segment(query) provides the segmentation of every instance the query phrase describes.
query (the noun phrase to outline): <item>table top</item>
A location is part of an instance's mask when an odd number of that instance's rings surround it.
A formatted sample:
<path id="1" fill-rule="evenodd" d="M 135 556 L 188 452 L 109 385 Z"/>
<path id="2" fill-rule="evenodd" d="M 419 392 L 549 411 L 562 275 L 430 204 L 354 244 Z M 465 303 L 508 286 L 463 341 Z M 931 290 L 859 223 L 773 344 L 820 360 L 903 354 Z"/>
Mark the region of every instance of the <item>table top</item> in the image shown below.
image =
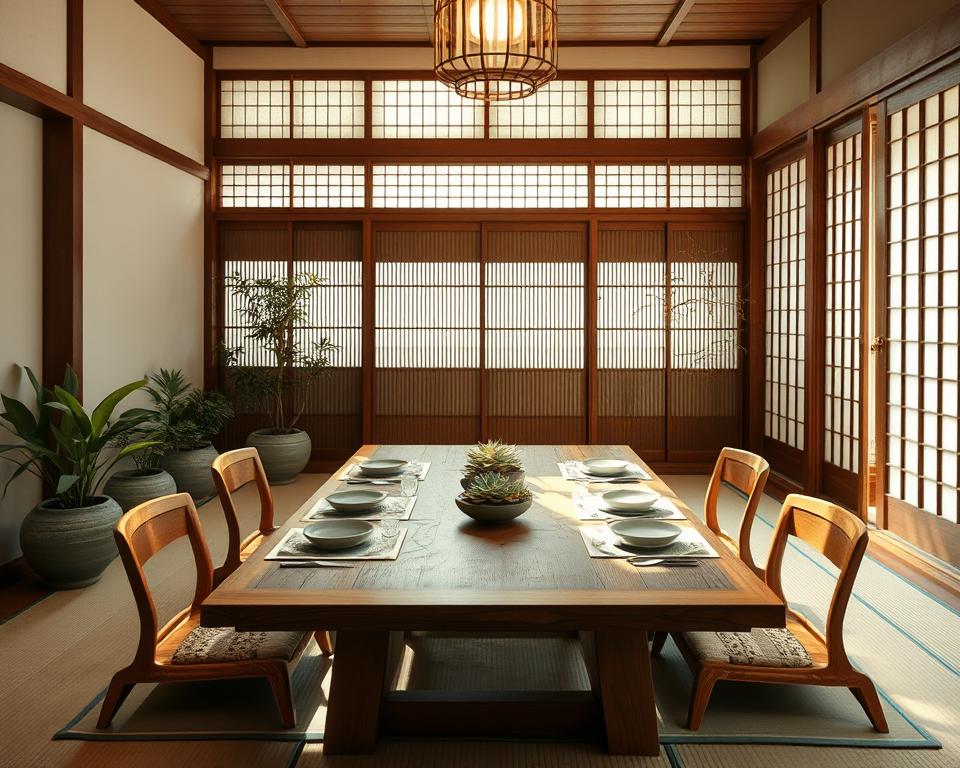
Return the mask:
<path id="1" fill-rule="evenodd" d="M 432 463 L 426 478 L 420 482 L 412 519 L 399 524 L 408 532 L 396 561 L 357 561 L 352 568 L 282 568 L 264 558 L 290 528 L 304 526 L 300 519 L 322 498 L 344 486 L 339 470 L 205 600 L 200 619 L 205 626 L 234 626 L 242 630 L 297 629 L 492 630 L 540 631 L 618 628 L 739 630 L 755 626 L 784 626 L 785 605 L 724 545 L 627 446 L 521 446 L 527 483 L 534 492 L 534 505 L 521 517 L 506 526 L 484 526 L 471 521 L 454 505 L 467 446 L 369 446 L 362 447 L 344 467 L 361 457 L 396 458 Z M 576 483 L 560 478 L 557 462 L 588 457 L 626 458 L 644 467 L 653 479 L 647 485 L 671 499 L 689 520 L 719 552 L 720 559 L 702 560 L 698 568 L 636 568 L 620 560 L 589 558 L 578 531 L 579 526 L 597 524 L 578 521 L 571 498 Z M 376 487 L 399 494 L 398 486 Z"/>

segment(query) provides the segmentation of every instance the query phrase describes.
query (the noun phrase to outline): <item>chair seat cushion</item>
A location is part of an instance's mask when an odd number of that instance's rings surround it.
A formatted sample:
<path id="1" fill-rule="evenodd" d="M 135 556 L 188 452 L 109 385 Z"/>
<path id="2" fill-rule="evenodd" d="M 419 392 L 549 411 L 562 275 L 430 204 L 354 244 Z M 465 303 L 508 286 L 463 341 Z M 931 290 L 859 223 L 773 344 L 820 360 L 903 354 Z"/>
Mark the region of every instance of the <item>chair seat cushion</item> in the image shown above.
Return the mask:
<path id="1" fill-rule="evenodd" d="M 193 664 L 243 661 L 257 659 L 273 659 L 287 661 L 292 660 L 303 640 L 305 633 L 280 631 L 266 632 L 239 632 L 231 628 L 210 628 L 197 626 L 185 637 L 171 659 L 173 664 Z"/>
<path id="2" fill-rule="evenodd" d="M 797 637 L 786 628 L 755 628 L 748 632 L 687 632 L 682 635 L 689 648 L 700 661 L 774 667 L 805 667 L 813 665 L 811 657 Z"/>

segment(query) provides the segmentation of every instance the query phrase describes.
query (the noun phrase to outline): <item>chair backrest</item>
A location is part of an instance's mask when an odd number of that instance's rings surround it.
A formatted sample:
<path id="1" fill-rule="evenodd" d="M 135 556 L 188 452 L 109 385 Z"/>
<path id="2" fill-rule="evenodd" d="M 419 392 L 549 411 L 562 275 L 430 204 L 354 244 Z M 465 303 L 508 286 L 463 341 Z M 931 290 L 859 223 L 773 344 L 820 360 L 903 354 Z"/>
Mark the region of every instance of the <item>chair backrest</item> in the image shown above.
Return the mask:
<path id="1" fill-rule="evenodd" d="M 270 488 L 257 450 L 253 446 L 230 451 L 220 455 L 212 462 L 211 469 L 214 481 L 225 516 L 228 532 L 228 546 L 225 562 L 214 571 L 214 583 L 218 584 L 238 567 L 241 561 L 240 556 L 245 540 L 240 531 L 239 517 L 231 494 L 251 481 L 256 483 L 260 500 L 260 520 L 258 532 L 262 536 L 274 531 L 274 504 Z"/>
<path id="2" fill-rule="evenodd" d="M 755 563 L 752 556 L 750 541 L 751 531 L 770 470 L 768 462 L 760 456 L 744 450 L 726 447 L 720 452 L 711 477 L 705 501 L 705 517 L 708 527 L 718 534 L 722 531 L 718 518 L 718 502 L 721 485 L 725 483 L 733 487 L 745 496 L 747 500 L 737 536 L 738 548 L 741 560 L 756 573 L 762 576 L 763 571 Z"/>
<path id="3" fill-rule="evenodd" d="M 179 493 L 150 500 L 131 509 L 118 520 L 114 531 L 122 563 L 126 571 L 136 602 L 141 625 L 140 640 L 136 656 L 137 662 L 152 662 L 155 658 L 156 645 L 183 616 L 197 613 L 202 602 L 212 590 L 212 568 L 209 550 L 203 535 L 195 505 L 189 494 Z M 189 538 L 197 572 L 195 593 L 191 605 L 179 613 L 161 629 L 158 625 L 156 609 L 144 571 L 144 565 L 159 551 L 183 536 Z"/>
<path id="4" fill-rule="evenodd" d="M 862 520 L 843 508 L 824 500 L 798 494 L 790 494 L 784 501 L 772 543 L 766 571 L 766 583 L 780 598 L 785 600 L 781 583 L 783 558 L 789 536 L 795 536 L 829 559 L 840 570 L 829 607 L 824 638 L 827 647 L 828 663 L 849 666 L 843 644 L 843 625 L 845 613 L 862 558 L 868 543 L 868 530 Z M 804 624 L 813 631 L 818 631 L 804 620 Z"/>

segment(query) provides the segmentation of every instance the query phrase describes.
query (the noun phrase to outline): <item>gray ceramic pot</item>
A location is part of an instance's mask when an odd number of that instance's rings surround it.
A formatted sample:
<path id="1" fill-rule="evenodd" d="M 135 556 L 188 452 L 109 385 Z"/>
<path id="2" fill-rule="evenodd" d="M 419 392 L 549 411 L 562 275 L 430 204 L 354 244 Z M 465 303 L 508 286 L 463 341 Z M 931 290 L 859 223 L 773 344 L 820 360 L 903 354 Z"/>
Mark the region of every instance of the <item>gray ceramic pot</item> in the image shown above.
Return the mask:
<path id="1" fill-rule="evenodd" d="M 160 468 L 152 468 L 141 470 L 127 470 L 115 472 L 109 479 L 103 489 L 103 493 L 117 501 L 121 508 L 125 512 L 143 502 L 159 497 L 175 493 L 177 489 L 176 482 L 168 472 Z"/>
<path id="2" fill-rule="evenodd" d="M 525 472 L 522 470 L 517 470 L 512 472 L 500 473 L 512 481 L 523 481 L 525 477 Z M 471 473 L 463 476 L 460 481 L 461 485 L 464 490 L 468 489 L 476 476 L 476 473 Z"/>
<path id="3" fill-rule="evenodd" d="M 161 458 L 161 467 L 173 477 L 178 491 L 189 493 L 195 502 L 200 502 L 216 494 L 216 490 L 212 478 L 211 465 L 214 459 L 220 454 L 211 444 L 193 449 L 167 452 Z"/>
<path id="4" fill-rule="evenodd" d="M 257 449 L 267 477 L 271 484 L 276 485 L 287 484 L 293 482 L 309 461 L 312 451 L 311 439 L 305 431 L 299 430 L 289 433 L 273 433 L 270 429 L 256 430 L 248 436 L 246 445 Z"/>
<path id="5" fill-rule="evenodd" d="M 99 580 L 106 567 L 119 554 L 113 535 L 113 527 L 123 512 L 114 499 L 104 496 L 93 497 L 91 506 L 75 509 L 62 509 L 56 499 L 45 500 L 27 514 L 20 529 L 20 543 L 24 558 L 33 571 L 50 585 L 59 589 L 69 589 L 87 586 Z"/>
<path id="6" fill-rule="evenodd" d="M 494 524 L 507 522 L 518 517 L 528 510 L 532 504 L 532 499 L 512 504 L 475 504 L 467 502 L 458 496 L 455 501 L 459 509 L 478 522 L 489 524 Z"/>

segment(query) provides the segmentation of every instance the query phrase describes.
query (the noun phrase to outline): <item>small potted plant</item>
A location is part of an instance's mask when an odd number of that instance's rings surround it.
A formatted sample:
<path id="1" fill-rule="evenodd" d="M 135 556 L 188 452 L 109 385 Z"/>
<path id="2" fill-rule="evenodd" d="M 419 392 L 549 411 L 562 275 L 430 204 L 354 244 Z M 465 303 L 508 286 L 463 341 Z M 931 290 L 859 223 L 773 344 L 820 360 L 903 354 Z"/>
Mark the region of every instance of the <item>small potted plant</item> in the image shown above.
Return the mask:
<path id="1" fill-rule="evenodd" d="M 297 273 L 291 278 L 244 278 L 235 273 L 225 281 L 239 305 L 238 313 L 242 324 L 247 330 L 245 337 L 266 353 L 271 365 L 244 365 L 245 346 L 223 349 L 226 381 L 245 411 L 268 415 L 269 425 L 250 434 L 246 444 L 257 449 L 267 477 L 274 484 L 291 483 L 305 467 L 312 453 L 311 437 L 296 425 L 306 406 L 306 394 L 330 364 L 330 354 L 338 348 L 325 337 L 307 343 L 294 329 L 307 324 L 309 298 L 322 281 L 312 273 Z"/>
<path id="2" fill-rule="evenodd" d="M 6 396 L 1 397 L 5 411 L 0 416 L 20 440 L 19 444 L 0 446 L 0 457 L 18 465 L 4 489 L 21 474 L 30 473 L 40 478 L 53 494 L 28 513 L 20 528 L 20 544 L 26 564 L 48 583 L 57 588 L 78 588 L 94 583 L 117 553 L 112 528 L 123 512 L 117 502 L 99 492 L 105 478 L 117 461 L 151 447 L 151 442 L 132 442 L 116 452 L 106 448 L 127 433 L 134 432 L 152 416 L 144 409 L 129 409 L 111 422 L 113 412 L 123 399 L 146 384 L 146 380 L 133 382 L 112 392 L 88 415 L 77 398 L 79 382 L 74 371 L 68 365 L 63 384 L 51 390 L 41 387 L 30 368 L 26 372 L 36 392 L 36 415 L 22 402 Z"/>
<path id="3" fill-rule="evenodd" d="M 507 522 L 523 514 L 532 505 L 532 493 L 522 481 L 512 480 L 502 474 L 494 473 L 486 473 L 476 476 L 471 485 L 460 494 L 455 500 L 459 509 L 478 522 L 491 523 Z"/>
<path id="4" fill-rule="evenodd" d="M 512 481 L 522 481 L 524 477 L 523 468 L 519 450 L 515 445 L 506 445 L 499 440 L 492 440 L 484 443 L 480 443 L 467 451 L 467 462 L 464 467 L 461 482 L 462 487 L 466 489 L 470 487 L 476 477 L 485 473 L 494 473 L 503 475 Z"/>
<path id="5" fill-rule="evenodd" d="M 115 471 L 109 478 L 104 486 L 104 493 L 116 501 L 124 512 L 148 500 L 177 492 L 176 480 L 159 465 L 163 452 L 162 446 L 158 440 L 155 445 L 132 454 L 134 468 Z M 149 441 L 158 436 L 152 424 L 148 424 L 134 432 L 125 434 L 113 442 L 121 450 L 136 441 Z"/>
<path id="6" fill-rule="evenodd" d="M 163 448 L 159 465 L 175 479 L 177 490 L 190 494 L 195 501 L 205 500 L 216 493 L 210 467 L 218 452 L 210 441 L 233 415 L 233 409 L 226 397 L 219 392 L 206 392 L 190 386 L 179 369 L 174 371 L 162 369 L 150 377 L 151 383 L 146 390 L 154 404 L 154 416 L 151 428 L 156 440 Z"/>

